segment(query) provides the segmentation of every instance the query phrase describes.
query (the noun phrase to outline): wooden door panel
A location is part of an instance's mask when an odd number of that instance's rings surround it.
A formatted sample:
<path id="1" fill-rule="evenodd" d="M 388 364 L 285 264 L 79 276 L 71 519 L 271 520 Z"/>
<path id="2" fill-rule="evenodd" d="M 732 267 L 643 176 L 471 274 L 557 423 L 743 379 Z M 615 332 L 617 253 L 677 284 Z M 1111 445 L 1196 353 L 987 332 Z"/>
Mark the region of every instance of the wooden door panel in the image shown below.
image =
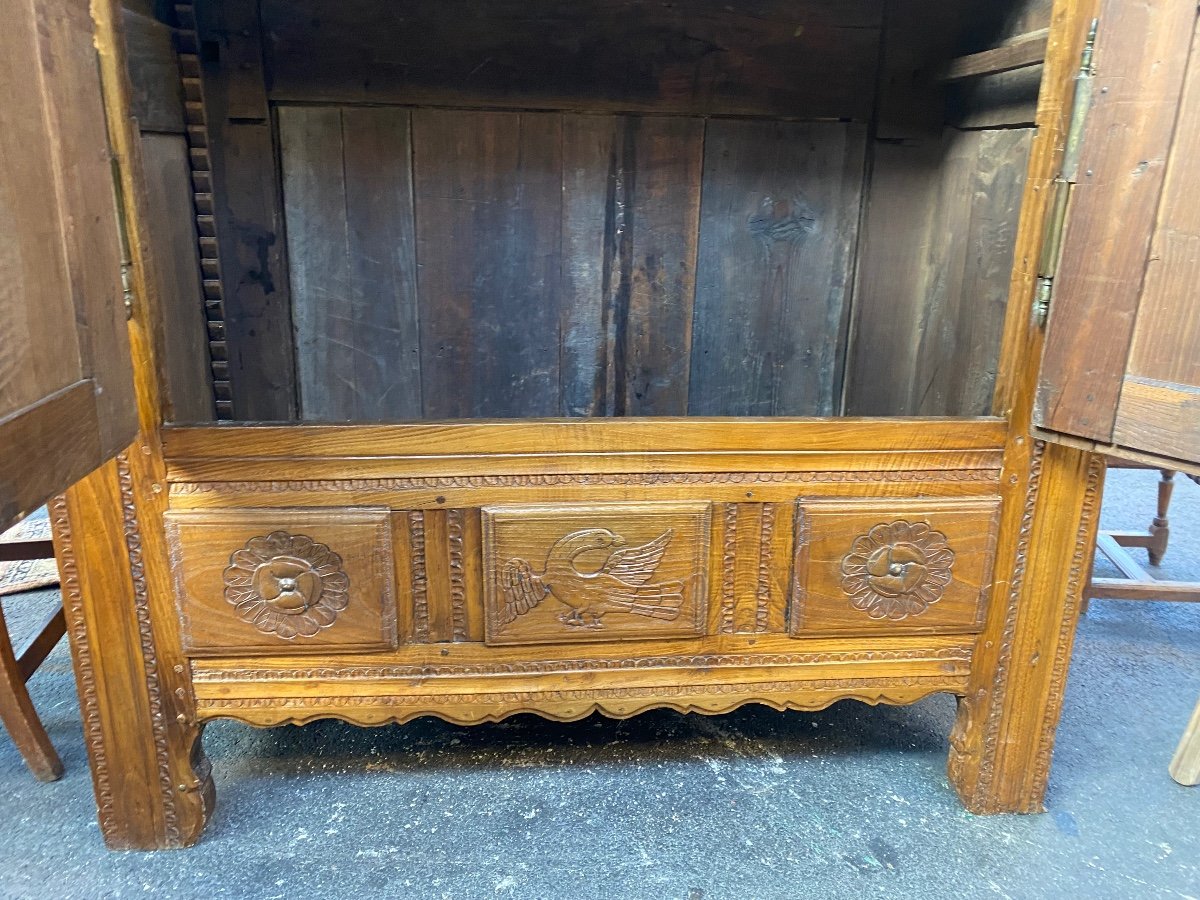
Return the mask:
<path id="1" fill-rule="evenodd" d="M 129 444 L 136 430 L 128 339 L 125 322 L 118 223 L 91 21 L 85 3 L 18 1 L 8 5 L 8 24 L 0 35 L 0 84 L 6 98 L 0 122 L 0 209 L 8 228 L 0 261 L 0 448 L 0 528 L 9 525 Z"/>
<path id="2" fill-rule="evenodd" d="M 1035 424 L 1048 435 L 1082 440 L 1116 455 L 1151 457 L 1179 466 L 1200 462 L 1200 324 L 1196 286 L 1200 281 L 1200 213 L 1195 208 L 1193 188 L 1200 165 L 1200 61 L 1196 59 L 1197 9 L 1188 0 L 1162 0 L 1136 5 L 1107 0 L 1102 6 L 1094 63 L 1095 74 L 1077 171 L 1064 174 L 1074 182 L 1064 233 L 1061 262 L 1056 273 L 1035 412 Z"/>

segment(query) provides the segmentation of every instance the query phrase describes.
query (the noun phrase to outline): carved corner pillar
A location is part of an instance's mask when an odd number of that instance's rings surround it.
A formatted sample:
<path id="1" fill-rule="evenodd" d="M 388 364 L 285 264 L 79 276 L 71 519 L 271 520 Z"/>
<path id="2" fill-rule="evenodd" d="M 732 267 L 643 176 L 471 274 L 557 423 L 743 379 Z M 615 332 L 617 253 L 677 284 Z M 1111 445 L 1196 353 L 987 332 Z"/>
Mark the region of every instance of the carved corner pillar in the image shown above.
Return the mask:
<path id="1" fill-rule="evenodd" d="M 1020 439 L 1006 466 L 1007 485 L 1016 495 L 1008 499 L 997 560 L 995 587 L 985 631 L 979 636 L 967 694 L 961 698 L 951 741 L 948 774 L 965 806 L 974 813 L 1042 812 L 1056 730 L 1061 712 L 1065 682 L 1083 593 L 1091 567 L 1103 481 L 1104 457 L 1067 447 Z"/>
<path id="2" fill-rule="evenodd" d="M 174 629 L 163 626 L 174 613 L 158 492 L 151 474 L 153 458 L 136 445 L 53 500 L 51 510 L 68 628 L 101 828 L 106 844 L 113 849 L 160 849 L 186 847 L 197 841 L 216 802 L 209 766 L 200 748 L 200 727 L 195 723 L 189 674 Z"/>

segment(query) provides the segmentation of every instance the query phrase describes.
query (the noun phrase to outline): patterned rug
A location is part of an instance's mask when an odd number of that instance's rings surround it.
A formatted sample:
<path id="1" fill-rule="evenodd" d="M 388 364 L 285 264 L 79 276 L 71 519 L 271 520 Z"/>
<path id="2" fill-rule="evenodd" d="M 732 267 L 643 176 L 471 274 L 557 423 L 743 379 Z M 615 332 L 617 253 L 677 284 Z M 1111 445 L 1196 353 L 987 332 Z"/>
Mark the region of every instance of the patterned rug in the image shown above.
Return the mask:
<path id="1" fill-rule="evenodd" d="M 40 560 L 20 560 L 0 563 L 0 596 L 59 584 L 59 576 L 55 559 Z M 45 540 L 51 537 L 50 522 L 44 510 L 39 510 L 0 536 L 0 542 L 23 540 Z"/>

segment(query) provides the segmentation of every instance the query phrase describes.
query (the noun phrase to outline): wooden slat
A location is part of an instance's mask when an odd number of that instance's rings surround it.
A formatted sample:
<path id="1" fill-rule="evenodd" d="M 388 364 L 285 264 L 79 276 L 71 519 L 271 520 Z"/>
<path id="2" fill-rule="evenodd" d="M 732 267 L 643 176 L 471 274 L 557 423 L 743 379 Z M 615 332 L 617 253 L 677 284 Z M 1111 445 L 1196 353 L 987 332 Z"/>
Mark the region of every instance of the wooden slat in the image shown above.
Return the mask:
<path id="1" fill-rule="evenodd" d="M 293 338 L 284 242 L 282 205 L 276 170 L 276 151 L 267 109 L 256 0 L 225 0 L 218 4 L 204 4 L 198 7 L 198 38 L 221 47 L 216 57 L 201 55 L 208 148 L 194 148 L 210 165 L 214 201 L 213 226 L 219 236 L 220 280 L 223 288 L 224 338 L 227 344 L 232 418 L 244 421 L 290 421 L 296 416 Z"/>
<path id="2" fill-rule="evenodd" d="M 601 0 L 584 4 L 566 4 L 550 0 L 502 0 L 458 8 L 449 16 L 441 0 L 421 0 L 399 4 L 370 0 L 349 0 L 333 5 L 316 0 L 267 0 L 263 5 L 272 98 L 278 101 L 400 103 L 420 105 L 791 116 L 808 118 L 865 120 L 870 114 L 883 3 L 878 0 L 763 0 L 733 5 L 717 0 L 670 4 L 640 0 Z M 321 47 L 319 61 L 314 61 L 313 47 Z"/>
<path id="3" fill-rule="evenodd" d="M 167 421 L 193 423 L 212 421 L 215 416 L 203 294 L 196 229 L 193 217 L 187 214 L 192 196 L 187 143 L 180 134 L 142 134 L 142 166 L 146 187 L 146 218 L 158 275 L 157 301 L 161 322 L 160 342 L 163 362 L 164 416 Z"/>
<path id="4" fill-rule="evenodd" d="M 0 420 L 0 433 L 4 438 L 4 452 L 0 454 L 0 529 L 5 529 L 41 505 L 51 496 L 85 475 L 103 461 L 99 437 L 99 427 L 93 381 L 80 381 L 13 415 Z"/>
<path id="5" fill-rule="evenodd" d="M 1112 438 L 1116 445 L 1153 453 L 1166 458 L 1181 460 L 1195 465 L 1200 463 L 1200 386 L 1170 384 L 1132 377 L 1125 377 L 1121 391 L 1119 413 Z M 1181 352 L 1200 352 L 1200 348 L 1181 348 Z"/>
<path id="6" fill-rule="evenodd" d="M 1092 106 L 1085 129 L 1077 183 L 1073 192 L 1042 361 L 1034 421 L 1043 428 L 1101 442 L 1110 442 L 1172 134 L 1196 19 L 1195 6 L 1175 0 L 1151 0 L 1137 4 L 1105 0 L 1094 61 L 1096 71 Z"/>
<path id="7" fill-rule="evenodd" d="M 417 216 L 417 246 L 424 415 L 428 418 L 551 415 L 558 411 L 559 252 L 561 232 L 561 119 L 557 115 L 419 110 L 413 113 L 414 175 Z"/>
<path id="8" fill-rule="evenodd" d="M 634 416 L 686 415 L 687 411 L 703 150 L 703 125 L 700 120 L 679 118 L 633 118 L 626 120 L 624 136 L 625 219 L 622 240 L 621 278 L 615 321 L 614 378 L 617 393 L 614 414 Z"/>
<path id="9" fill-rule="evenodd" d="M 1153 579 L 1110 534 L 1102 532 L 1097 537 L 1097 547 L 1121 572 L 1125 578 L 1140 582 L 1149 582 Z"/>
<path id="10" fill-rule="evenodd" d="M 60 602 L 39 627 L 36 628 L 30 641 L 17 654 L 17 666 L 26 681 L 34 674 L 65 633 L 65 619 L 62 605 Z M 52 548 L 48 558 L 53 558 Z"/>
<path id="11" fill-rule="evenodd" d="M 1003 46 L 959 57 L 951 61 L 942 74 L 942 80 L 953 81 L 1002 73 L 1042 63 L 1045 57 L 1048 38 L 1048 29 L 1041 29 L 1035 32 L 1019 36 Z"/>
<path id="12" fill-rule="evenodd" d="M 0 538 L 0 562 L 8 562 L 16 560 L 46 559 L 53 558 L 54 552 L 52 541 L 48 539 L 44 540 L 25 540 L 7 541 Z"/>
<path id="13" fill-rule="evenodd" d="M 164 430 L 165 455 L 169 458 L 287 458 L 337 456 L 372 457 L 428 456 L 468 454 L 658 452 L 774 451 L 800 453 L 843 452 L 894 452 L 956 450 L 993 451 L 1003 446 L 1006 430 L 1002 419 L 957 420 L 931 419 L 841 418 L 829 420 L 743 419 L 734 424 L 726 420 L 697 418 L 620 419 L 398 424 L 382 426 L 306 426 L 302 428 L 259 426 L 219 427 L 171 427 Z"/>
<path id="14" fill-rule="evenodd" d="M 874 170 L 859 257 L 854 328 L 847 375 L 845 412 L 856 415 L 975 415 L 990 412 L 1008 296 L 1013 252 L 1032 130 L 1014 129 L 995 132 L 961 132 L 947 128 L 940 140 L 926 139 L 911 144 L 877 143 Z"/>
<path id="15" fill-rule="evenodd" d="M 1197 301 L 1197 285 L 1200 281 L 1200 205 L 1195 202 L 1195 186 L 1200 178 L 1200 25 L 1196 30 L 1163 189 L 1163 199 L 1148 262 L 1114 433 L 1114 443 L 1200 463 L 1200 305 Z"/>
<path id="16" fill-rule="evenodd" d="M 364 421 L 420 417 L 421 403 L 409 117 L 407 110 L 285 107 L 278 111 L 297 359 L 301 417 L 307 421 Z"/>
<path id="17" fill-rule="evenodd" d="M 710 120 L 706 135 L 694 336 L 692 349 L 689 412 L 700 415 L 831 415 L 835 410 L 842 363 L 853 253 L 856 246 L 866 133 L 862 127 L 838 124 L 811 125 Z"/>
<path id="18" fill-rule="evenodd" d="M 1088 588 L 1088 596 L 1092 599 L 1112 599 L 1187 602 L 1200 603 L 1200 583 L 1192 582 L 1152 581 L 1138 583 L 1122 578 L 1094 578 Z"/>
<path id="19" fill-rule="evenodd" d="M 125 9 L 123 18 L 131 91 L 132 114 L 138 121 L 138 127 L 143 132 L 184 133 L 183 97 L 180 77 L 171 30 L 167 25 L 139 11 Z"/>

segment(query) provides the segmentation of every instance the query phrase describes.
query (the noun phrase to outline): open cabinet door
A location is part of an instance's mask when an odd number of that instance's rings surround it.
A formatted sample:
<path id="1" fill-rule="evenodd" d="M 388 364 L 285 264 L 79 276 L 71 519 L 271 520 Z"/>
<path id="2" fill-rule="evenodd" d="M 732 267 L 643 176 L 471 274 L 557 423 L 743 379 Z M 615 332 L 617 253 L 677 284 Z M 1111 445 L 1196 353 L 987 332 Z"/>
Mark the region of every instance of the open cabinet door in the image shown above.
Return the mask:
<path id="1" fill-rule="evenodd" d="M 0 506 L 0 529 L 6 527 L 116 454 L 133 440 L 137 425 L 122 273 L 122 246 L 91 17 L 83 0 L 6 0 L 0 41 L 0 212 L 6 232 L 0 243 Z"/>
<path id="2" fill-rule="evenodd" d="M 1077 162 L 1068 148 L 1062 188 L 1070 184 L 1057 266 L 1044 273 L 1043 290 L 1049 294 L 1049 315 L 1034 421 L 1043 437 L 1174 468 L 1200 469 L 1200 52 L 1197 48 L 1197 7 L 1194 0 L 1153 0 L 1137 4 L 1108 0 L 1102 4 L 1092 66 L 1080 76 L 1092 81 L 1079 95 L 1091 99 L 1080 129 Z"/>

